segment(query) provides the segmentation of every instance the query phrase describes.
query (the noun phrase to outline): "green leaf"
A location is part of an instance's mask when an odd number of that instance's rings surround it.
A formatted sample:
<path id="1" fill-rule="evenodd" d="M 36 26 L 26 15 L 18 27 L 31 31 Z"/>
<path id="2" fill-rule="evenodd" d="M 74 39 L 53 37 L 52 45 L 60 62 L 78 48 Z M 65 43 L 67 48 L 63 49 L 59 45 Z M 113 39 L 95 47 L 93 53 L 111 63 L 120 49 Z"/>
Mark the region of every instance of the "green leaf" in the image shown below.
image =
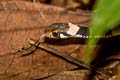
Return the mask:
<path id="1" fill-rule="evenodd" d="M 93 36 L 88 40 L 87 41 L 87 46 L 85 55 L 84 59 L 85 63 L 89 64 L 90 63 L 92 59 L 91 60 L 92 55 L 90 51 L 91 51 L 92 45 L 97 43 L 97 42 L 100 40 L 93 37 L 96 35 L 100 35 L 104 34 L 109 30 L 115 27 L 119 24 L 120 24 L 119 21 L 120 23 L 120 0 L 97 0 L 97 1 L 94 7 L 95 7 L 95 10 L 94 10 L 91 22 L 90 26 L 91 24 L 91 31 L 90 35 Z"/>

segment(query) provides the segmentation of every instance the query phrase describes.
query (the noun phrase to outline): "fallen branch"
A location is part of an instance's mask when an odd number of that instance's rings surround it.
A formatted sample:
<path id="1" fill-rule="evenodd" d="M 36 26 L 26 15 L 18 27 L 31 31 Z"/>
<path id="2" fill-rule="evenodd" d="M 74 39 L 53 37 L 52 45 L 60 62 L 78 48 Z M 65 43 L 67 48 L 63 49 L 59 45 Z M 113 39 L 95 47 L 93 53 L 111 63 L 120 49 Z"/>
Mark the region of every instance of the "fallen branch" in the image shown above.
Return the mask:
<path id="1" fill-rule="evenodd" d="M 52 53 L 65 59 L 79 66 L 81 66 L 89 70 L 95 71 L 96 72 L 100 74 L 103 74 L 105 76 L 111 77 L 111 74 L 106 72 L 104 72 L 95 68 L 94 66 L 85 64 L 84 62 L 77 59 L 63 52 L 61 52 L 48 46 L 46 43 L 39 43 L 39 45 L 37 44 L 38 45 L 34 45 L 39 48 L 41 48 L 47 51 L 52 52 Z M 37 42 L 35 40 L 31 39 L 30 38 L 29 42 L 32 46 L 33 45 Z"/>

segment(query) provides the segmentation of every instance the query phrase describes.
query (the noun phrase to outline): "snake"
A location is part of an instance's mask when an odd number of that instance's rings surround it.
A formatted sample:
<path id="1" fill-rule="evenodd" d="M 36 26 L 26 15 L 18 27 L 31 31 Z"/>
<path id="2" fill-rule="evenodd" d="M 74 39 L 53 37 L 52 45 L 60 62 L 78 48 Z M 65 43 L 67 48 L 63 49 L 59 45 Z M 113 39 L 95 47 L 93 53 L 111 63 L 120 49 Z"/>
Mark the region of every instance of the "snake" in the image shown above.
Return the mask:
<path id="1" fill-rule="evenodd" d="M 55 23 L 53 24 L 52 24 L 46 29 L 45 30 L 46 37 L 51 38 L 58 39 L 73 38 L 85 38 L 86 39 L 91 38 L 90 33 L 90 27 L 83 26 L 77 25 L 79 24 L 67 23 Z M 109 38 L 117 36 L 120 36 L 120 27 L 116 28 L 118 29 L 114 29 L 107 32 L 106 34 L 102 35 L 97 35 L 93 37 L 95 38 Z"/>
<path id="2" fill-rule="evenodd" d="M 78 24 L 68 23 L 55 23 L 53 24 L 52 24 L 45 29 L 45 36 L 49 38 L 60 39 L 75 38 L 82 38 L 87 39 L 91 38 L 90 34 L 91 32 L 90 31 L 90 27 L 82 26 Z M 93 37 L 95 38 L 105 38 L 103 39 L 112 38 L 118 36 L 120 36 L 120 27 L 117 27 L 117 28 L 109 30 L 108 32 L 102 35 L 97 35 Z M 109 59 L 111 59 L 110 57 Z"/>
<path id="3" fill-rule="evenodd" d="M 45 29 L 45 36 L 49 38 L 57 39 L 61 39 L 76 38 L 82 38 L 86 39 L 91 38 L 90 34 L 91 32 L 90 31 L 90 27 L 82 26 L 77 24 L 69 23 L 54 23 L 52 24 Z M 118 27 L 113 29 L 112 29 L 107 32 L 107 33 L 102 35 L 98 35 L 94 36 L 94 38 L 107 39 L 117 37 L 117 39 L 120 39 L 120 27 Z M 112 56 L 104 60 L 116 59 L 120 59 L 120 57 L 115 55 Z"/>

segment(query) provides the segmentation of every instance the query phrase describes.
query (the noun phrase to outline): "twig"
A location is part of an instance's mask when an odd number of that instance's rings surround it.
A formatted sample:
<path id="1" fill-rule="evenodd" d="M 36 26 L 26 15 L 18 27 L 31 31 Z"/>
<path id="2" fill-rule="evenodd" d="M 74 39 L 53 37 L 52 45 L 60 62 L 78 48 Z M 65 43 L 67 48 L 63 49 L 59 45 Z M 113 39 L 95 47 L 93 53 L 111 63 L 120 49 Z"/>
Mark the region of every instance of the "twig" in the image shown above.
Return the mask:
<path id="1" fill-rule="evenodd" d="M 50 52 L 52 52 L 52 53 L 65 59 L 79 66 L 81 66 L 89 70 L 93 70 L 98 73 L 101 74 L 103 74 L 105 76 L 111 77 L 111 74 L 106 72 L 100 71 L 102 70 L 97 70 L 94 66 L 85 64 L 85 63 L 69 55 L 68 55 L 65 53 L 59 51 L 50 47 L 45 43 L 41 43 L 38 45 L 35 46 L 38 47 Z M 32 39 L 30 39 L 29 42 L 31 45 L 34 45 L 36 41 Z"/>

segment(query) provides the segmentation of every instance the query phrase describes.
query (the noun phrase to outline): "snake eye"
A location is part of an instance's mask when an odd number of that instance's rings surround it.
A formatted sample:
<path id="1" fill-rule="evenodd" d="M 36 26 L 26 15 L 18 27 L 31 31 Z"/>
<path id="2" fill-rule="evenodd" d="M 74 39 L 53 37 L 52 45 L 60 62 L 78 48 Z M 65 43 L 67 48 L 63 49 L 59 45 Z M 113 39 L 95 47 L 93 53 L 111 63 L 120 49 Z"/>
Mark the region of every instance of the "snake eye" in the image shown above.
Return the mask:
<path id="1" fill-rule="evenodd" d="M 60 36 L 60 32 L 56 30 L 52 32 L 52 35 L 57 38 L 61 37 Z"/>

